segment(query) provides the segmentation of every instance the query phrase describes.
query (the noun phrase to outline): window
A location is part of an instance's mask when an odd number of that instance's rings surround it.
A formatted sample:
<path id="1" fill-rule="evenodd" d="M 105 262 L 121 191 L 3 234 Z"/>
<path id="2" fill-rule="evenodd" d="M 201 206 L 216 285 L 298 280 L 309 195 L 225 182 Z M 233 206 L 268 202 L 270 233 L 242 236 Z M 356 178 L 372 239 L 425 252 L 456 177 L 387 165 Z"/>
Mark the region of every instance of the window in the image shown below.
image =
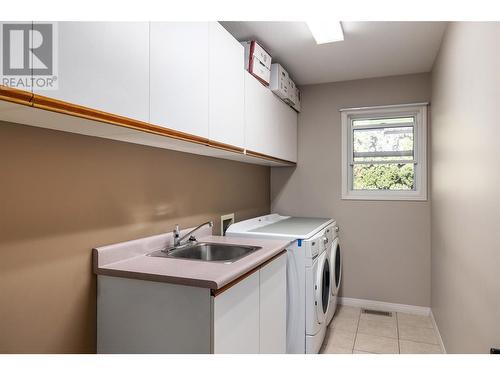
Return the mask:
<path id="1" fill-rule="evenodd" d="M 376 107 L 357 108 L 341 110 L 342 122 L 342 199 L 407 200 L 426 200 L 427 191 L 426 144 L 426 134 L 427 104 L 413 104 Z"/>

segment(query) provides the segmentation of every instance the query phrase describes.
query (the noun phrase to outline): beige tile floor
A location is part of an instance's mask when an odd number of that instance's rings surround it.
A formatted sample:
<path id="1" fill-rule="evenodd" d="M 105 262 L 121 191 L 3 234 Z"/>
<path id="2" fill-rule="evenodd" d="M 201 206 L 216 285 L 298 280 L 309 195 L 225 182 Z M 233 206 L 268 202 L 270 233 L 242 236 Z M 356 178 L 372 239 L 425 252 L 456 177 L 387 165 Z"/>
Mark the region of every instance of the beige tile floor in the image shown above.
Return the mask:
<path id="1" fill-rule="evenodd" d="M 393 313 L 392 317 L 362 313 L 360 308 L 345 306 L 340 305 L 338 310 L 327 331 L 320 353 L 327 354 L 435 354 L 442 353 L 437 333 L 434 328 L 430 317 L 403 313 Z"/>

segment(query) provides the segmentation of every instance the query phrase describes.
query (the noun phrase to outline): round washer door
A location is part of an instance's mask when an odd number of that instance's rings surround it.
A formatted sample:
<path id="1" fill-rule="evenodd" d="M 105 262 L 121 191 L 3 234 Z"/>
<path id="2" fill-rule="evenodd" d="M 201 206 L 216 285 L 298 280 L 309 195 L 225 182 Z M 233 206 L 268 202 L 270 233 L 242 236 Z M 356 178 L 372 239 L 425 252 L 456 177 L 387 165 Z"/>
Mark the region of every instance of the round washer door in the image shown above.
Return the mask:
<path id="1" fill-rule="evenodd" d="M 342 257 L 341 250 L 338 238 L 335 238 L 333 241 L 329 251 L 330 251 L 330 264 L 331 274 L 330 272 L 331 278 L 331 296 L 337 295 L 340 287 L 342 274 Z"/>
<path id="2" fill-rule="evenodd" d="M 316 270 L 315 285 L 315 302 L 316 314 L 318 322 L 322 323 L 326 320 L 329 304 L 331 291 L 330 290 L 331 277 L 330 274 L 330 264 L 327 250 L 326 252 L 325 250 L 319 257 L 317 266 Z"/>

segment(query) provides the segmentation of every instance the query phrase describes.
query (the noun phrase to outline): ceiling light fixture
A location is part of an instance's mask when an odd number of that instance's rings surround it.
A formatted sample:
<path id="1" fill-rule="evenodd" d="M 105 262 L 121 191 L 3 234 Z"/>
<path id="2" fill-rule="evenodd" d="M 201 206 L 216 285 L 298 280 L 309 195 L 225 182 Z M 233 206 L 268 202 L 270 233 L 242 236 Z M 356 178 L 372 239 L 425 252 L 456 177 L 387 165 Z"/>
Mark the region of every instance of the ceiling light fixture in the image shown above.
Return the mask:
<path id="1" fill-rule="evenodd" d="M 341 23 L 340 21 L 312 21 L 306 23 L 310 30 L 317 44 L 322 44 L 340 41 L 344 41 L 344 36 Z"/>

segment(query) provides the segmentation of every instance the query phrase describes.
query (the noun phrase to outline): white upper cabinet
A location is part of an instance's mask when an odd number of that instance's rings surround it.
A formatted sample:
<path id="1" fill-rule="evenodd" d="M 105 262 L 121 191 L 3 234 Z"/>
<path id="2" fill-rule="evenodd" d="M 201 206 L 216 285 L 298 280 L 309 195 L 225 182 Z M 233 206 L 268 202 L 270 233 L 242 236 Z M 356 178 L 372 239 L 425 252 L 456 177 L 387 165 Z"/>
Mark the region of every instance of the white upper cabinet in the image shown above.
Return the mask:
<path id="1" fill-rule="evenodd" d="M 55 36 L 57 41 L 56 57 L 57 77 L 58 88 L 54 90 L 43 90 L 35 89 L 34 93 L 79 105 L 147 122 L 149 117 L 149 23 L 145 22 L 56 22 Z"/>
<path id="2" fill-rule="evenodd" d="M 168 22 L 158 23 L 152 22 L 151 27 L 151 123 L 235 146 L 244 147 L 244 115 L 243 48 L 218 22 L 202 23 Z"/>
<path id="3" fill-rule="evenodd" d="M 297 161 L 297 130 L 298 115 L 291 107 L 284 103 L 273 94 L 274 103 L 273 106 L 273 124 L 275 127 L 275 132 L 276 136 L 273 141 L 273 147 L 276 153 L 276 157 L 293 162 Z"/>
<path id="4" fill-rule="evenodd" d="M 271 136 L 272 124 L 272 99 L 273 94 L 254 78 L 250 74 L 245 72 L 245 132 L 246 148 L 249 150 L 271 155 L 273 152 Z"/>
<path id="5" fill-rule="evenodd" d="M 296 163 L 297 157 L 297 116 L 296 112 L 272 93 L 269 89 L 265 87 L 250 74 L 245 71 L 245 134 L 246 148 L 251 151 L 257 152 Z"/>
<path id="6" fill-rule="evenodd" d="M 151 123 L 202 137 L 208 138 L 209 98 L 209 22 L 151 22 L 150 27 L 150 107 Z"/>
<path id="7" fill-rule="evenodd" d="M 216 22 L 55 22 L 54 35 L 56 89 L 33 89 L 34 94 L 145 122 L 184 133 L 186 141 L 178 150 L 206 154 L 207 149 L 192 147 L 193 137 L 202 137 L 200 148 L 207 140 L 241 148 L 240 158 L 245 159 L 243 149 L 286 161 L 297 162 L 297 114 L 244 69 L 244 48 L 229 32 Z M 141 144 L 147 144 L 141 136 L 134 135 L 128 139 Z M 33 49 L 36 42 L 36 32 L 30 40 Z M 33 23 L 41 27 L 43 22 Z M 210 147 L 208 154 L 214 150 Z"/>
<path id="8" fill-rule="evenodd" d="M 209 52 L 209 139 L 239 147 L 244 148 L 244 48 L 235 38 L 217 22 L 211 22 L 209 30 L 209 43 L 210 47 Z"/>

